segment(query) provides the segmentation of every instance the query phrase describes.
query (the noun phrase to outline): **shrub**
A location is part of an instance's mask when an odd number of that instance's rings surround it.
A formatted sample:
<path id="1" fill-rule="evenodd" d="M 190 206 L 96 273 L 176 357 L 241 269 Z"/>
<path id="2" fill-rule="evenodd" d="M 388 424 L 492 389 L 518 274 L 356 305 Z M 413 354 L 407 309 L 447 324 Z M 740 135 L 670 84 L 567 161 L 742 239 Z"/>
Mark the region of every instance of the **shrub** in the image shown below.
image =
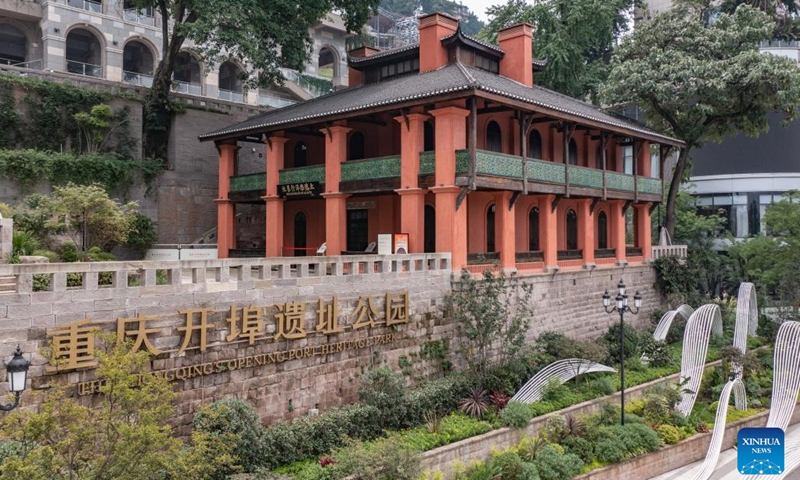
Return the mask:
<path id="1" fill-rule="evenodd" d="M 416 480 L 422 473 L 419 455 L 410 448 L 392 438 L 375 441 L 371 444 L 359 442 L 334 452 L 336 463 L 324 468 L 330 469 L 330 480 L 342 480 L 346 478 L 350 480 Z"/>
<path id="2" fill-rule="evenodd" d="M 642 342 L 642 352 L 646 357 L 649 365 L 657 368 L 669 366 L 673 364 L 673 360 L 671 352 L 664 341 L 656 340 L 649 336 L 643 337 Z"/>
<path id="3" fill-rule="evenodd" d="M 625 459 L 645 453 L 657 450 L 661 445 L 661 441 L 657 432 L 642 424 L 627 424 L 623 426 L 619 425 L 607 427 L 600 432 L 600 437 L 595 446 L 595 454 L 598 461 L 610 463 L 617 463 Z"/>
<path id="4" fill-rule="evenodd" d="M 489 406 L 489 402 L 486 391 L 476 388 L 470 390 L 470 394 L 461 401 L 460 406 L 461 410 L 466 414 L 472 417 L 483 417 L 488 412 Z"/>
<path id="5" fill-rule="evenodd" d="M 365 404 L 377 408 L 380 412 L 379 422 L 382 428 L 395 429 L 409 426 L 407 414 L 404 381 L 402 375 L 396 373 L 386 366 L 369 371 L 364 377 L 358 391 L 359 399 Z"/>
<path id="6" fill-rule="evenodd" d="M 519 428 L 525 428 L 532 417 L 532 414 L 527 404 L 515 401 L 510 401 L 500 413 L 500 417 L 501 423 L 505 426 Z"/>
<path id="7" fill-rule="evenodd" d="M 70 263 L 80 261 L 80 252 L 77 246 L 72 242 L 65 242 L 58 247 L 56 251 L 61 256 L 61 261 Z"/>
<path id="8" fill-rule="evenodd" d="M 550 378 L 542 393 L 542 400 L 547 401 L 553 401 L 561 399 L 569 395 L 570 391 L 568 387 L 562 383 L 559 379 L 555 378 Z"/>
<path id="9" fill-rule="evenodd" d="M 666 424 L 661 424 L 657 429 L 658 434 L 663 442 L 670 445 L 678 443 L 682 438 L 683 436 L 678 428 L 672 425 Z"/>
<path id="10" fill-rule="evenodd" d="M 584 463 L 590 463 L 594 457 L 594 449 L 591 443 L 586 439 L 578 437 L 570 437 L 563 440 L 562 445 L 567 453 L 576 454 Z"/>
<path id="11" fill-rule="evenodd" d="M 510 398 L 507 394 L 498 391 L 494 391 L 489 397 L 492 404 L 495 407 L 499 410 L 501 410 L 506 407 L 510 400 Z"/>
<path id="12" fill-rule="evenodd" d="M 463 475 L 457 475 L 455 480 L 494 480 L 501 476 L 502 471 L 501 471 L 500 467 L 490 462 L 477 461 L 471 464 L 470 466 Z"/>
<path id="13" fill-rule="evenodd" d="M 90 261 L 100 262 L 105 261 L 115 261 L 116 257 L 112 254 L 107 252 L 102 251 L 100 248 L 95 246 L 90 248 L 86 253 L 87 257 Z"/>
<path id="14" fill-rule="evenodd" d="M 331 409 L 318 416 L 312 417 L 299 417 L 290 422 L 282 422 L 274 424 L 264 430 L 262 445 L 262 454 L 268 467 L 272 468 L 323 455 L 343 445 L 345 437 L 362 440 L 377 438 L 381 434 L 380 421 L 380 412 L 376 407 L 360 404 L 355 404 Z"/>
<path id="15" fill-rule="evenodd" d="M 131 221 L 131 228 L 126 241 L 126 245 L 142 253 L 143 253 L 158 241 L 157 227 L 157 223 L 147 216 L 141 213 L 137 212 L 133 214 Z"/>
<path id="16" fill-rule="evenodd" d="M 193 420 L 193 429 L 200 432 L 218 435 L 230 435 L 233 447 L 232 454 L 238 458 L 238 464 L 242 466 L 246 472 L 253 472 L 264 464 L 265 459 L 261 453 L 260 444 L 262 440 L 263 430 L 260 419 L 254 407 L 248 401 L 233 398 L 229 399 L 218 400 L 199 410 Z"/>
<path id="17" fill-rule="evenodd" d="M 425 413 L 430 412 L 446 413 L 458 409 L 460 400 L 469 394 L 468 381 L 463 375 L 451 375 L 445 378 L 426 382 L 406 392 L 405 396 L 407 413 L 409 422 L 413 424 L 422 423 Z"/>
<path id="18" fill-rule="evenodd" d="M 588 383 L 588 388 L 590 391 L 598 396 L 602 396 L 609 395 L 613 393 L 617 390 L 616 386 L 613 380 L 608 376 L 603 376 L 592 380 Z"/>
<path id="19" fill-rule="evenodd" d="M 522 468 L 522 459 L 517 453 L 512 450 L 508 450 L 494 455 L 491 460 L 491 464 L 499 468 L 503 479 L 513 480 L 519 478 Z"/>
<path id="20" fill-rule="evenodd" d="M 620 325 L 616 323 L 611 325 L 606 333 L 603 337 L 603 341 L 608 349 L 608 363 L 618 363 L 620 358 Z M 626 361 L 636 355 L 639 345 L 639 332 L 630 325 L 625 323 L 623 338 L 624 356 Z"/>
<path id="21" fill-rule="evenodd" d="M 578 456 L 573 454 L 561 454 L 551 445 L 546 445 L 537 456 L 535 462 L 539 477 L 543 480 L 569 480 L 580 472 L 584 464 Z"/>
<path id="22" fill-rule="evenodd" d="M 663 396 L 656 393 L 647 393 L 644 398 L 644 402 L 642 410 L 642 416 L 649 421 L 653 423 L 662 423 L 666 422 L 669 416 L 671 408 L 668 399 Z"/>
<path id="23" fill-rule="evenodd" d="M 534 463 L 525 462 L 522 463 L 520 473 L 517 480 L 540 480 L 537 467 Z"/>

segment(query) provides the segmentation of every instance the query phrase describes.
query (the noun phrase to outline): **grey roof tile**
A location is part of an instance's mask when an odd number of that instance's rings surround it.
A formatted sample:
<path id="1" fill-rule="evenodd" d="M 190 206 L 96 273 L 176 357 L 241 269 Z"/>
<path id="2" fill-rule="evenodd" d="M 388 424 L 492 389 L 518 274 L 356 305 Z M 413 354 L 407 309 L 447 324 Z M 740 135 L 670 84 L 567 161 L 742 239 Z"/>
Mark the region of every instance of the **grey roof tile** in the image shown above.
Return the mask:
<path id="1" fill-rule="evenodd" d="M 453 92 L 477 89 L 588 120 L 659 138 L 671 144 L 680 144 L 680 141 L 647 129 L 638 124 L 608 114 L 587 103 L 538 86 L 529 87 L 507 78 L 486 71 L 456 63 L 422 74 L 411 74 L 372 84 L 350 88 L 262 114 L 235 125 L 200 136 L 200 140 L 210 140 L 235 134 L 255 133 L 262 129 L 363 110 L 378 106 L 395 104 L 411 100 L 433 97 Z"/>

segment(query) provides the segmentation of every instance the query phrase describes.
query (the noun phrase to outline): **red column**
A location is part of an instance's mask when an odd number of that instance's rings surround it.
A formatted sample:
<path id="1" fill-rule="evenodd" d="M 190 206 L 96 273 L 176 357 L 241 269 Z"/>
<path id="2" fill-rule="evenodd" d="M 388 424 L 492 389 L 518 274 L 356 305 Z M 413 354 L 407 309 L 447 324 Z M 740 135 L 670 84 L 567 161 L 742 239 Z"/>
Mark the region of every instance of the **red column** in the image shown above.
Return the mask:
<path id="1" fill-rule="evenodd" d="M 583 253 L 584 267 L 595 265 L 594 249 L 595 245 L 595 225 L 594 216 L 591 211 L 592 199 L 585 199 L 580 201 L 578 210 L 579 236 L 579 248 L 581 248 Z"/>
<path id="2" fill-rule="evenodd" d="M 451 106 L 429 111 L 435 118 L 435 186 L 429 189 L 435 194 L 435 206 L 437 229 L 436 234 L 436 252 L 452 252 L 453 269 L 457 271 L 467 265 L 467 198 L 465 197 L 457 210 L 456 205 L 460 189 L 455 184 L 456 160 L 456 151 L 466 147 L 466 118 L 469 114 L 468 110 Z"/>
<path id="3" fill-rule="evenodd" d="M 340 193 L 341 165 L 347 158 L 347 134 L 351 129 L 340 125 L 337 125 L 321 130 L 325 137 L 325 193 L 321 195 L 325 198 L 326 221 L 325 226 L 327 250 L 326 255 L 340 255 L 346 246 L 346 199 L 348 195 Z"/>
<path id="4" fill-rule="evenodd" d="M 424 125 L 427 115 L 412 113 L 405 116 L 394 117 L 400 123 L 401 137 L 401 181 L 400 188 L 396 191 L 401 197 L 400 217 L 401 233 L 409 233 L 409 253 L 422 253 L 424 249 L 424 189 L 418 188 L 419 166 L 419 154 L 424 146 Z"/>
<path id="5" fill-rule="evenodd" d="M 647 261 L 651 259 L 652 255 L 651 219 L 650 210 L 650 203 L 649 203 L 635 205 L 636 210 L 636 215 L 638 242 L 637 243 L 642 250 L 643 260 Z"/>
<path id="6" fill-rule="evenodd" d="M 270 137 L 267 142 L 266 167 L 266 194 L 263 198 L 266 204 L 266 257 L 283 257 L 284 235 L 284 200 L 278 196 L 279 171 L 284 168 L 285 158 L 285 144 L 289 139 L 281 137 Z"/>
<path id="7" fill-rule="evenodd" d="M 495 218 L 496 226 L 495 230 L 496 240 L 496 246 L 500 252 L 500 265 L 501 273 L 506 274 L 510 274 L 516 272 L 516 242 L 515 207 L 509 207 L 512 194 L 509 190 L 494 193 L 495 203 Z"/>
<path id="8" fill-rule="evenodd" d="M 558 225 L 556 212 L 553 211 L 553 203 L 555 199 L 555 195 L 545 195 L 540 202 L 540 242 L 543 253 L 545 269 L 548 271 L 558 271 L 557 255 L 558 247 Z"/>
<path id="9" fill-rule="evenodd" d="M 219 154 L 218 187 L 218 198 L 214 200 L 217 205 L 217 232 L 218 258 L 229 258 L 229 250 L 235 248 L 235 211 L 234 204 L 229 200 L 230 184 L 230 178 L 234 173 L 235 169 L 236 153 L 239 147 L 235 144 L 218 144 Z"/>
<path id="10" fill-rule="evenodd" d="M 609 201 L 609 216 L 611 232 L 610 233 L 610 241 L 616 251 L 617 264 L 623 264 L 627 263 L 626 246 L 626 229 L 625 216 L 623 215 L 622 208 L 625 202 L 623 201 Z"/>

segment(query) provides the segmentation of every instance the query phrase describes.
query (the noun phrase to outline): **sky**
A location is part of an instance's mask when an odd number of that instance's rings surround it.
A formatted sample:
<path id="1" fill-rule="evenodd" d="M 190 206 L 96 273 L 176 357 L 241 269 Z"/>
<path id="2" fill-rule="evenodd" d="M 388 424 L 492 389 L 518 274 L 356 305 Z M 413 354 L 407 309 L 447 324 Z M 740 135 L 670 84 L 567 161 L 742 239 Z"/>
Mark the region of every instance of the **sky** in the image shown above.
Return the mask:
<path id="1" fill-rule="evenodd" d="M 487 8 L 493 5 L 497 4 L 501 4 L 506 3 L 502 0 L 460 0 L 462 4 L 469 7 L 482 21 L 487 22 L 488 20 L 485 12 Z"/>

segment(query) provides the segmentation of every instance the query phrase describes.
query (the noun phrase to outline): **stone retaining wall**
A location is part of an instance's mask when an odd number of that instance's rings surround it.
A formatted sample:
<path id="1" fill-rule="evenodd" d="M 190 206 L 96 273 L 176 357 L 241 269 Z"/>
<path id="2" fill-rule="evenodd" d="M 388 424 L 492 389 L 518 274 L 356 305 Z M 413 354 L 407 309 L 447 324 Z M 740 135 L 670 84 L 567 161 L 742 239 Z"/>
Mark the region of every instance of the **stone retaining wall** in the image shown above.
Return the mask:
<path id="1" fill-rule="evenodd" d="M 97 386 L 94 368 L 56 373 L 46 372 L 46 359 L 38 352 L 51 346 L 52 340 L 85 320 L 105 331 L 116 332 L 120 319 L 134 320 L 122 326 L 132 340 L 141 315 L 153 348 L 164 351 L 152 360 L 152 369 L 172 379 L 182 392 L 175 424 L 188 426 L 198 405 L 226 397 L 242 397 L 254 403 L 265 423 L 305 414 L 317 404 L 322 409 L 355 401 L 359 375 L 372 366 L 385 364 L 398 371 L 401 357 L 412 358 L 427 341 L 455 339 L 455 323 L 444 315 L 444 305 L 453 281 L 449 254 L 401 256 L 314 257 L 289 259 L 236 259 L 172 262 L 109 262 L 62 264 L 0 265 L 0 277 L 16 278 L 16 293 L 0 294 L 0 358 L 8 358 L 17 344 L 34 359 L 30 375 L 33 390 L 45 390 L 56 382 L 75 385 L 75 394 L 89 402 Z M 642 266 L 522 277 L 534 285 L 534 317 L 529 339 L 546 330 L 558 330 L 574 336 L 597 337 L 619 317 L 603 313 L 599 296 L 622 278 L 632 291 L 641 289 L 646 307 L 634 323 L 645 324 L 652 309 L 661 305 L 652 288 L 654 273 L 650 267 Z M 251 345 L 246 337 L 232 338 L 231 317 L 240 331 L 243 309 L 259 309 L 265 328 Z M 386 294 L 398 295 L 408 291 L 408 322 L 385 326 Z M 283 334 L 277 329 L 291 303 L 303 305 L 300 315 L 306 336 L 296 339 L 286 338 L 293 324 Z M 320 299 L 326 312 L 336 297 L 338 326 L 347 331 L 328 335 L 318 331 Z M 207 316 L 206 351 L 200 351 L 203 308 Z M 33 281 L 49 280 L 50 291 L 34 292 Z M 435 369 L 436 365 L 415 365 L 415 376 Z M 23 405 L 34 402 L 29 392 L 22 396 Z M 356 331 L 351 328 L 359 321 L 368 325 Z M 454 361 L 456 347 L 451 344 L 448 353 Z M 81 286 L 69 287 L 78 278 Z M 191 330 L 187 341 L 185 333 L 187 325 Z M 368 326 L 373 316 L 377 325 Z"/>

